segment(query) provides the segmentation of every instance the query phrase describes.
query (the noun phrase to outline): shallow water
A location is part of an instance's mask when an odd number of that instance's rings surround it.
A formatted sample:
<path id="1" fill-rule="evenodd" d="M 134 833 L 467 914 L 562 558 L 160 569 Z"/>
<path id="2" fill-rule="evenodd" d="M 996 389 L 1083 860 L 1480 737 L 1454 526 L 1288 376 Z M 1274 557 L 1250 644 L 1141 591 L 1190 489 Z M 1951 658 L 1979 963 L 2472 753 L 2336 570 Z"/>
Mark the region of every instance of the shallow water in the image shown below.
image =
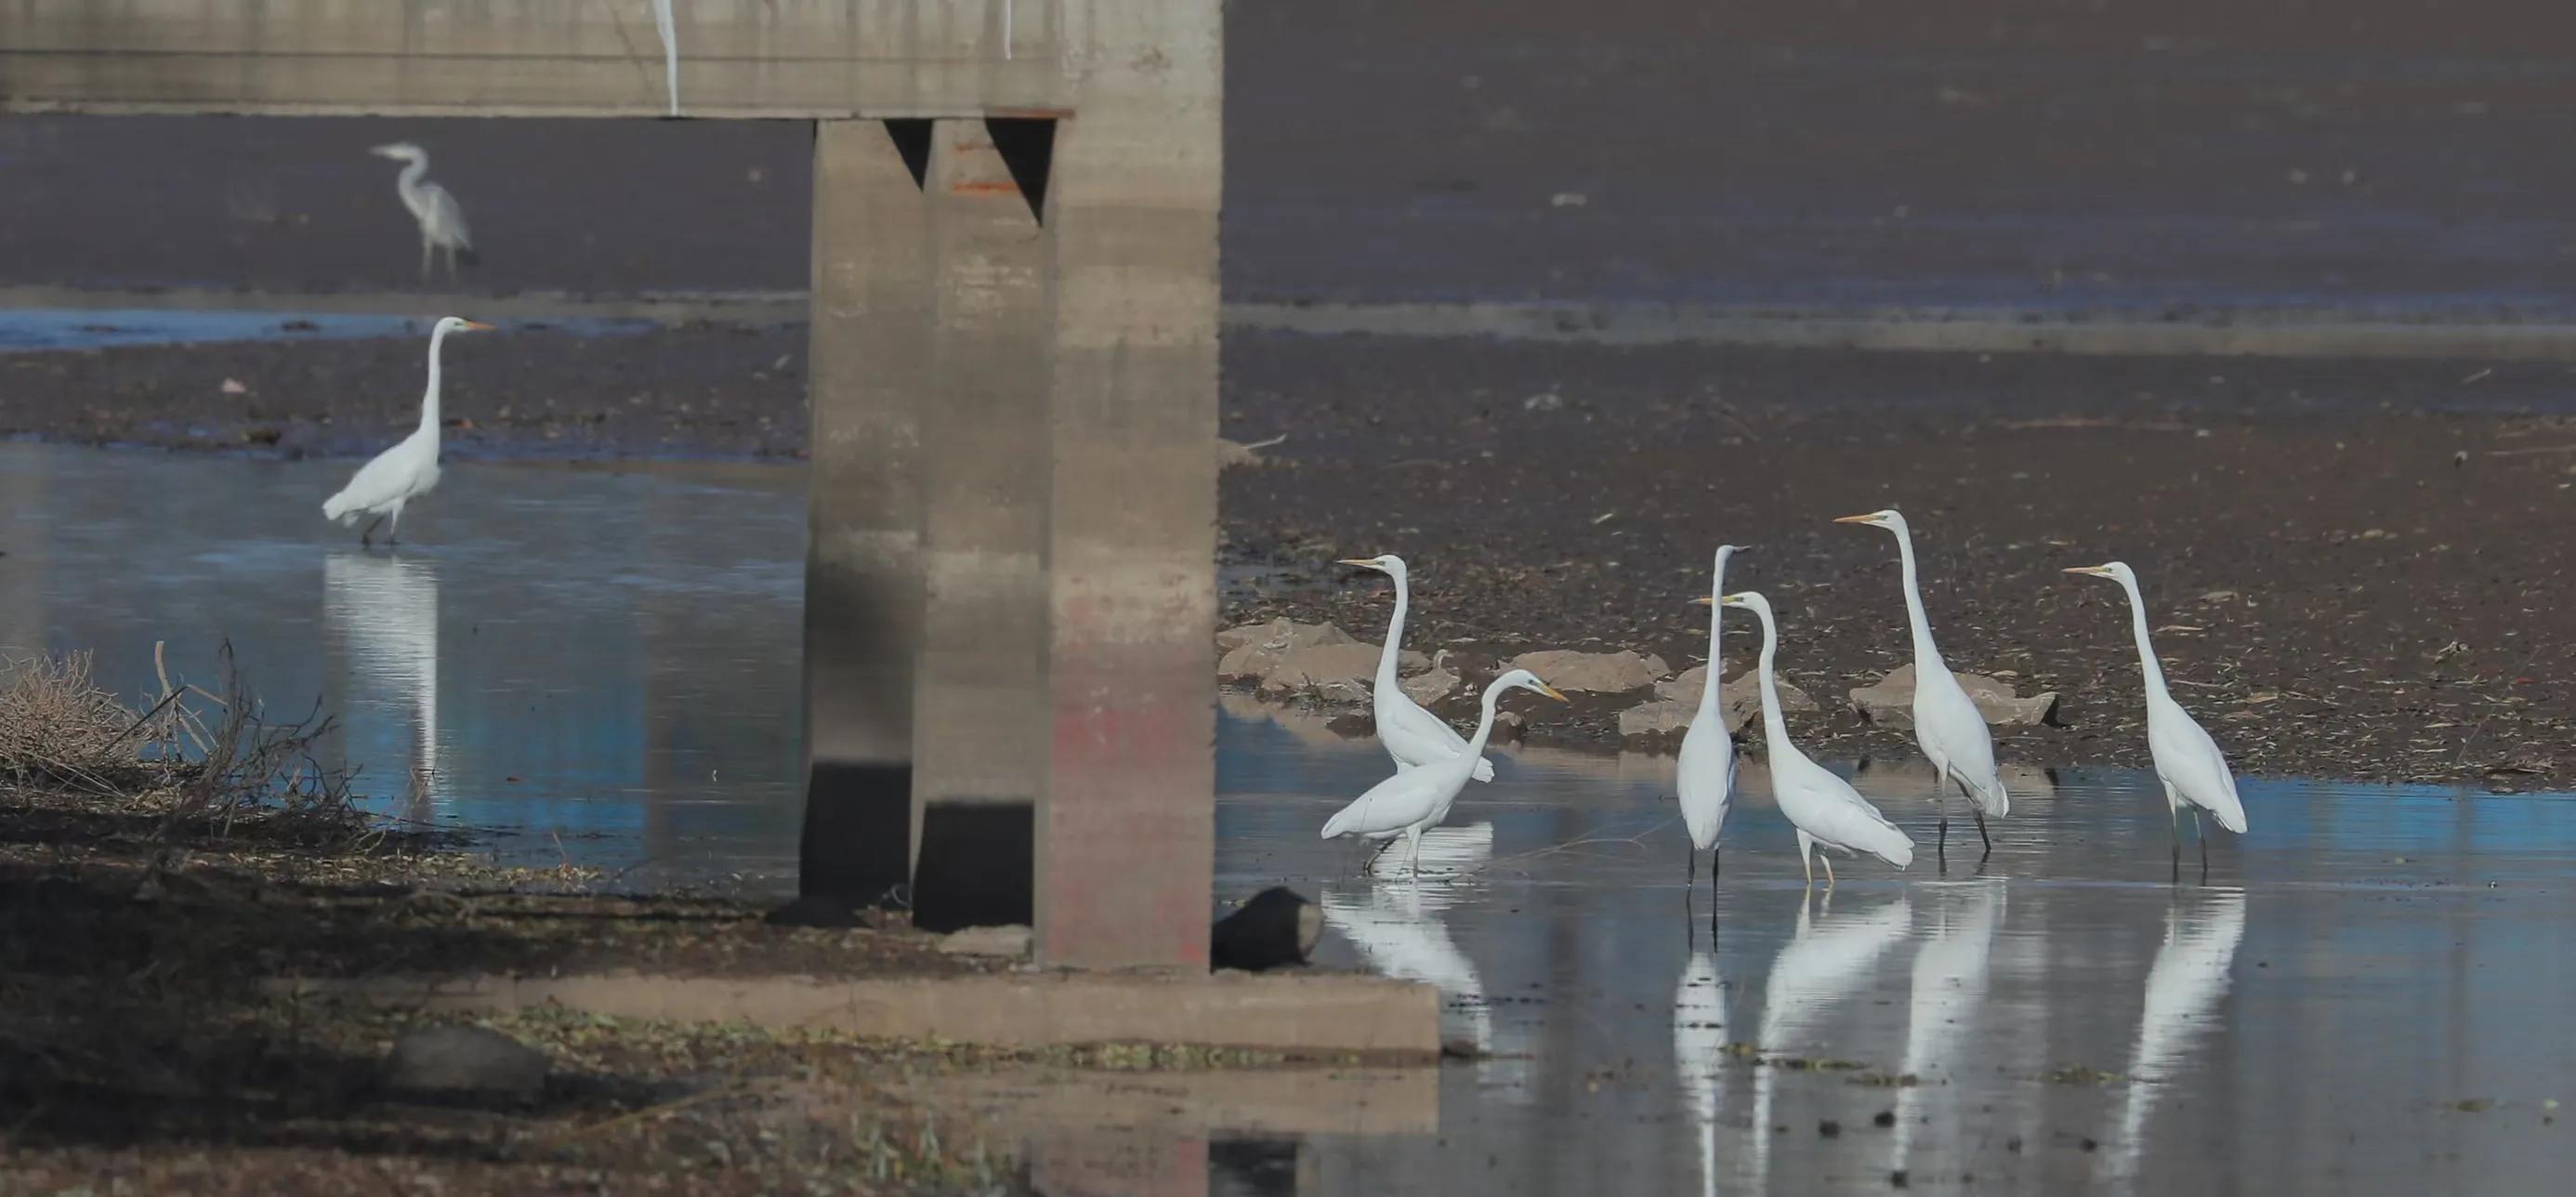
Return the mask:
<path id="1" fill-rule="evenodd" d="M 424 336 L 437 318 L 386 314 L 304 313 L 251 310 L 12 308 L 0 313 L 0 353 L 247 341 L 322 340 Z M 541 321 L 498 319 L 490 322 L 507 329 L 539 327 L 586 336 L 642 333 L 660 326 L 650 321 L 587 317 L 560 317 Z"/>
<path id="2" fill-rule="evenodd" d="M 1924 843 L 1912 871 L 1843 861 L 1837 890 L 1811 903 L 1757 767 L 1729 824 L 1723 882 L 1688 889 L 1667 759 L 1515 749 L 1425 845 L 1421 879 L 1314 836 L 1325 815 L 1385 772 L 1376 746 L 1227 695 L 1217 741 L 1220 894 L 1285 883 L 1320 900 L 1328 920 L 1322 961 L 1424 980 L 1444 990 L 1446 1032 L 1485 1056 L 1333 1114 L 1385 1132 L 1221 1140 L 1208 1167 L 1220 1192 L 1884 1191 L 1900 1170 L 1910 1187 L 2163 1192 L 2554 1192 L 2576 1149 L 2546 1102 L 2576 1098 L 2576 1040 L 2562 1026 L 2576 978 L 2567 878 L 2576 870 L 2576 800 L 2246 779 L 2251 834 L 2215 837 L 2206 884 L 2193 853 L 2175 885 L 2161 797 L 2127 770 L 2014 771 L 2014 810 L 1980 867 L 1971 824 L 1954 825 L 1946 876 L 1931 851 L 1928 775 L 1908 763 L 1866 764 L 1856 780 Z M 93 648 L 102 682 L 130 696 L 157 692 L 151 645 L 166 640 L 173 679 L 209 683 L 226 640 L 272 708 L 300 713 L 315 698 L 346 721 L 328 751 L 390 815 L 489 830 L 502 859 L 599 865 L 631 884 L 722 881 L 775 890 L 793 878 L 803 499 L 792 470 L 691 468 L 619 472 L 459 463 L 408 523 L 404 550 L 366 554 L 315 509 L 352 466 L 0 445 L 0 653 Z M 1729 1044 L 1834 1067 L 1759 1066 Z"/>

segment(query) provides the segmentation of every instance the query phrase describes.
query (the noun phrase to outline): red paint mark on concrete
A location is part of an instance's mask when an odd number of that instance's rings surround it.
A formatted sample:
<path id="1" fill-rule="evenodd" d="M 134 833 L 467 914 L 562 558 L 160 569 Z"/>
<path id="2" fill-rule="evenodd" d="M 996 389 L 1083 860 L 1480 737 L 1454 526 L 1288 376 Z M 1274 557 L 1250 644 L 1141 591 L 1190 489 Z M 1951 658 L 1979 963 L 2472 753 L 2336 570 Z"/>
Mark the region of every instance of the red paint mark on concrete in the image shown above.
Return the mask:
<path id="1" fill-rule="evenodd" d="M 1017 196 L 1019 192 L 1017 184 L 1010 181 L 979 181 L 971 180 L 953 184 L 950 189 L 954 194 L 975 195 L 1004 195 Z"/>

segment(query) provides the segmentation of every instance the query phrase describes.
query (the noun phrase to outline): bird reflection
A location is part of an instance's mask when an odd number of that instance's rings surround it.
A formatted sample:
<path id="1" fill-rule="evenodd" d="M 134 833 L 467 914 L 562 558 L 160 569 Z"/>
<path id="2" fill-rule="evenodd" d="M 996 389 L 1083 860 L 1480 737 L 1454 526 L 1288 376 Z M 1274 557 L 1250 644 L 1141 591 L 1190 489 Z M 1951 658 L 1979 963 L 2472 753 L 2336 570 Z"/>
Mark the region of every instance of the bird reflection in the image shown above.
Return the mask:
<path id="1" fill-rule="evenodd" d="M 1776 957 L 1767 981 L 1758 1043 L 1765 1056 L 1785 1055 L 1824 1046 L 1823 1025 L 1836 999 L 1852 991 L 1883 955 L 1910 932 L 1912 915 L 1909 898 L 1903 895 L 1864 914 L 1816 917 L 1811 903 L 1801 902 L 1795 935 Z M 1779 1069 L 1767 1065 L 1756 1072 L 1752 1128 L 1756 1172 L 1767 1189 L 1773 1089 Z"/>
<path id="2" fill-rule="evenodd" d="M 344 646 L 353 666 L 355 693 L 365 705 L 406 714 L 413 737 L 405 817 L 426 821 L 439 786 L 437 705 L 438 619 L 439 590 L 434 565 L 424 560 L 380 557 L 357 553 L 335 553 L 325 559 L 324 619 L 326 630 Z"/>
<path id="3" fill-rule="evenodd" d="M 1352 892 L 1327 884 L 1320 900 L 1328 926 L 1353 945 L 1373 970 L 1391 977 L 1430 984 L 1440 991 L 1446 1004 L 1465 1020 L 1467 1033 L 1480 1056 L 1494 1057 L 1477 1066 L 1488 1082 L 1510 1083 L 1529 1067 L 1521 1044 L 1499 1046 L 1484 983 L 1475 967 L 1455 943 L 1439 915 L 1460 902 L 1461 893 L 1455 885 L 1411 879 L 1409 875 Z M 1427 830 L 1420 842 L 1425 874 L 1465 872 L 1492 859 L 1493 826 L 1490 822 Z M 1511 1085 L 1505 1092 L 1526 1093 L 1526 1085 Z M 1400 860 L 1391 867 L 1410 872 Z"/>
<path id="4" fill-rule="evenodd" d="M 2165 937 L 2146 979 L 2143 1010 L 2129 1069 L 2130 1082 L 2115 1150 L 2105 1155 L 2104 1167 L 2114 1176 L 2134 1183 L 2147 1120 L 2159 1090 L 2179 1078 L 2186 1057 L 2197 1041 L 2217 1025 L 2216 1010 L 2228 991 L 2233 960 L 2244 933 L 2245 911 L 2243 890 L 2205 891 L 2177 899 L 2167 910 Z"/>
<path id="5" fill-rule="evenodd" d="M 1725 994 L 1712 947 L 1694 950 L 1675 990 L 1673 1024 L 1675 1068 L 1689 1101 L 1689 1110 L 1699 1149 L 1703 1194 L 1716 1194 L 1715 1132 L 1721 1097 L 1718 1074 L 1723 1065 L 1727 1043 Z"/>
<path id="6" fill-rule="evenodd" d="M 1933 897 L 1932 927 L 1916 957 L 1912 975 L 1906 1052 L 1900 1073 L 1919 1078 L 1921 1083 L 1898 1089 L 1890 1171 L 1906 1172 L 1927 1093 L 1958 1094 L 1958 1086 L 1936 1086 L 1935 1078 L 1957 1075 L 1986 995 L 1990 953 L 1995 931 L 2006 909 L 2004 884 L 1999 879 L 1966 884 L 1924 886 L 1921 891 Z"/>

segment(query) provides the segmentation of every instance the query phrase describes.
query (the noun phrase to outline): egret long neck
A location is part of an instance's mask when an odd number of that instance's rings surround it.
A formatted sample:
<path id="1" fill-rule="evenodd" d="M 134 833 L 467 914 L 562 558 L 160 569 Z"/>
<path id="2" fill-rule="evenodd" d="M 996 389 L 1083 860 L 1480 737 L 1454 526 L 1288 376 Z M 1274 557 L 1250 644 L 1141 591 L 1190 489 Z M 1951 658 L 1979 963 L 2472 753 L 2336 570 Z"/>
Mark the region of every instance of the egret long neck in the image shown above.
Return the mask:
<path id="1" fill-rule="evenodd" d="M 398 194 L 410 210 L 417 215 L 422 211 L 425 203 L 418 186 L 425 177 L 428 167 L 426 156 L 424 155 L 410 160 L 398 176 L 397 183 Z"/>
<path id="2" fill-rule="evenodd" d="M 1776 683 L 1774 664 L 1778 639 L 1775 619 L 1767 610 L 1757 607 L 1756 611 L 1763 628 L 1763 644 L 1760 655 L 1758 669 L 1767 752 L 1776 759 L 1787 751 L 1792 751 Z"/>
<path id="3" fill-rule="evenodd" d="M 1465 752 L 1453 761 L 1464 771 L 1471 773 L 1488 742 L 1496 717 L 1498 700 L 1503 686 L 1489 686 L 1482 698 L 1480 720 Z"/>
<path id="4" fill-rule="evenodd" d="M 2150 696 L 2170 699 L 2164 675 L 2151 642 L 2148 620 L 2140 592 L 2133 580 L 2121 577 L 2120 582 L 2127 595 L 2132 615 L 2133 631 L 2146 689 Z"/>
<path id="5" fill-rule="evenodd" d="M 1895 533 L 1899 545 L 1903 586 L 1918 673 L 1923 672 L 1927 665 L 1939 664 L 1940 660 L 1920 594 L 1918 571 L 1909 531 L 1899 530 Z"/>
<path id="6" fill-rule="evenodd" d="M 428 370 L 419 431 L 433 439 L 437 437 L 441 418 L 440 405 L 442 344 L 449 330 L 443 325 L 434 331 L 428 351 Z"/>
<path id="7" fill-rule="evenodd" d="M 1719 703 L 1722 656 L 1720 647 L 1724 604 L 1712 600 L 1707 669 L 1696 720 L 1711 717 Z M 1716 558 L 1711 591 L 1713 598 L 1725 594 L 1724 580 L 1726 557 L 1721 555 Z"/>
<path id="8" fill-rule="evenodd" d="M 1395 589 L 1394 608 L 1377 668 L 1374 694 L 1391 695 L 1398 683 L 1400 644 L 1409 607 L 1409 590 L 1407 576 L 1399 571 L 1391 574 Z"/>

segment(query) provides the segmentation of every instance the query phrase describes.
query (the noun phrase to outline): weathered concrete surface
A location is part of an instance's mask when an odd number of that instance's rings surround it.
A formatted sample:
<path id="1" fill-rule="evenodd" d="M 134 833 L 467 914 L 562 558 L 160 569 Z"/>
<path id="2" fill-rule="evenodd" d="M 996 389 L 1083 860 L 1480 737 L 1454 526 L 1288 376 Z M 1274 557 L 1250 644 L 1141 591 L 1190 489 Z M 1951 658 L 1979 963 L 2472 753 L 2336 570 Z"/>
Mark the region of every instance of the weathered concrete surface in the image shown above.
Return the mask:
<path id="1" fill-rule="evenodd" d="M 667 70 L 650 6 L 641 0 L 566 5 L 558 0 L 259 0 L 99 3 L 94 0 L 22 0 L 0 28 L 0 108 L 15 111 L 166 112 L 268 114 L 663 116 L 668 111 Z M 998 111 L 1056 111 L 1069 107 L 1074 87 L 1064 68 L 1070 21 L 1085 15 L 1082 4 L 1065 0 L 699 0 L 674 5 L 682 111 L 691 116 L 782 118 L 977 116 Z"/>
<path id="2" fill-rule="evenodd" d="M 420 1009 L 504 1013 L 548 1005 L 616 1017 L 711 1022 L 741 1021 L 772 1028 L 818 1028 L 871 1037 L 944 1039 L 958 1042 L 1027 1047 L 1131 1042 L 1245 1048 L 1296 1054 L 1356 1053 L 1425 1060 L 1438 1053 L 1439 992 L 1434 986 L 1349 974 L 1173 976 L 1169 974 L 1051 971 L 933 979 L 865 979 L 676 977 L 620 974 L 551 978 L 483 976 L 455 978 L 386 977 L 352 981 L 280 980 L 268 987 L 278 995 L 334 995 Z M 1205 951 L 1206 923 L 1198 931 Z"/>
<path id="3" fill-rule="evenodd" d="M 1050 449 L 1046 404 L 1050 358 L 1045 235 L 986 122 L 979 120 L 930 121 L 923 201 L 931 228 L 935 309 L 929 332 L 937 386 L 924 405 L 921 475 L 924 494 L 924 631 L 914 693 L 914 908 L 916 925 L 934 931 L 1031 922 L 1032 814 L 1047 780 L 1045 673 L 1048 625 L 1045 555 Z"/>
<path id="4" fill-rule="evenodd" d="M 1050 964 L 1095 967 L 1146 965 L 1205 967 L 1213 853 L 1213 654 L 1217 459 L 1218 214 L 1222 179 L 1222 7 L 1212 0 L 1100 7 L 1077 40 L 1078 117 L 1059 125 L 1046 204 L 1054 284 L 1053 451 L 1048 553 L 1051 594 L 1049 789 L 1038 813 L 1037 926 L 1039 959 Z"/>
<path id="5" fill-rule="evenodd" d="M 927 202 L 883 123 L 870 121 L 821 122 L 816 128 L 813 311 L 809 345 L 812 423 L 805 606 L 806 740 L 809 768 L 800 889 L 870 904 L 910 879 L 916 654 L 922 638 L 923 425 L 937 393 L 933 232 Z"/>

